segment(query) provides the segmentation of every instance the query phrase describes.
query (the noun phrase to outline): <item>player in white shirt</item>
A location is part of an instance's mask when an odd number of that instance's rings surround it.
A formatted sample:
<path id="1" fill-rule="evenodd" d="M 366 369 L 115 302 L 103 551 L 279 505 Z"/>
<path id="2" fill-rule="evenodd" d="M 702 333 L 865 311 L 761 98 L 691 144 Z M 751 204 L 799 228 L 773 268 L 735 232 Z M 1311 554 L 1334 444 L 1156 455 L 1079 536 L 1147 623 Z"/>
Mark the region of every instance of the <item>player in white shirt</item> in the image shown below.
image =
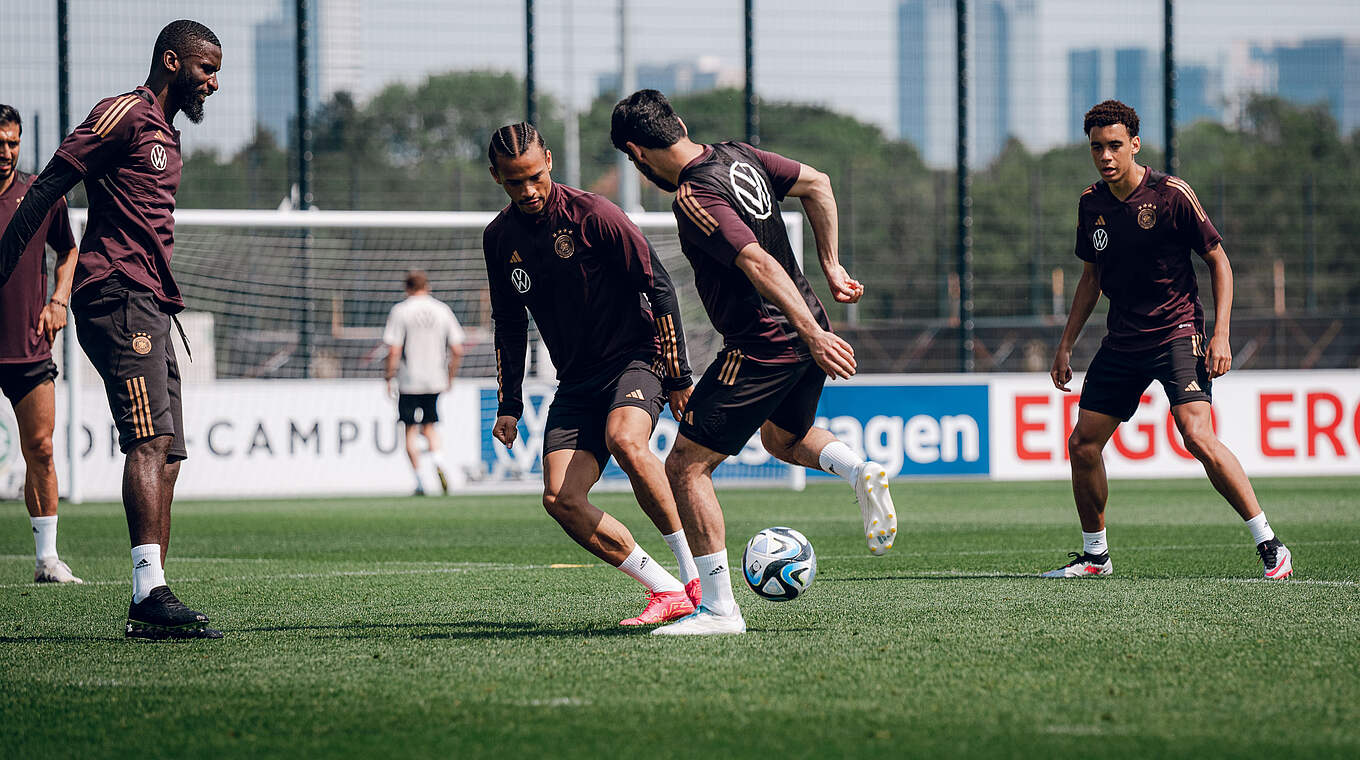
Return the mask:
<path id="1" fill-rule="evenodd" d="M 405 426 L 405 444 L 416 482 L 415 495 L 424 495 L 420 472 L 420 450 L 418 437 L 423 435 L 442 490 L 447 495 L 449 485 L 436 427 L 438 395 L 450 387 L 463 357 L 464 332 L 449 306 L 430 295 L 428 276 L 423 270 L 411 270 L 405 278 L 406 298 L 391 309 L 382 339 L 388 347 L 384 376 L 389 393 L 397 399 L 399 419 Z"/>

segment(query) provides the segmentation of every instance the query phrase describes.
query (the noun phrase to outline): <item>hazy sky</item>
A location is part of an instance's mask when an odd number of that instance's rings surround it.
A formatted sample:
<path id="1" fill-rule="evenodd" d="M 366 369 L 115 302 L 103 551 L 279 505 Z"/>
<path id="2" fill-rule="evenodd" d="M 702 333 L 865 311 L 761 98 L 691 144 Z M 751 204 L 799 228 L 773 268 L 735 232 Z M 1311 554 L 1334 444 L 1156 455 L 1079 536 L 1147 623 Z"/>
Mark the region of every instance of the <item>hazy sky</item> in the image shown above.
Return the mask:
<path id="1" fill-rule="evenodd" d="M 209 24 L 224 42 L 223 90 L 209 102 L 209 120 L 184 129 L 187 149 L 212 145 L 234 149 L 252 133 L 254 118 L 254 23 L 280 14 L 281 0 L 71 0 L 73 119 L 81 119 L 98 98 L 126 90 L 143 81 L 155 32 L 168 20 L 188 16 Z M 896 136 L 897 0 L 861 0 L 833 5 L 820 0 L 756 0 L 757 84 L 764 98 L 819 102 L 870 120 Z M 362 24 L 360 62 L 364 95 L 397 78 L 415 82 L 434 71 L 474 67 L 523 73 L 523 4 L 507 0 L 348 0 L 358 3 Z M 1037 8 L 1037 58 L 1029 91 L 1016 96 L 1034 99 L 1034 123 L 1024 131 L 1041 142 L 1066 134 L 1066 50 L 1076 47 L 1161 46 L 1161 3 L 1153 1 L 1033 0 Z M 1303 0 L 1291 3 L 1232 0 L 1179 0 L 1177 7 L 1177 51 L 1182 62 L 1220 62 L 1235 41 L 1271 42 L 1313 36 L 1360 37 L 1360 4 L 1355 0 Z M 537 0 L 537 69 L 541 88 L 564 98 L 570 90 L 581 105 L 595 95 L 597 75 L 617 69 L 619 0 Z M 638 63 L 663 63 L 713 55 L 727 68 L 739 70 L 742 63 L 742 0 L 628 0 L 633 56 Z M 49 153 L 55 139 L 55 14 L 51 0 L 3 0 L 0 4 L 0 100 L 43 115 L 44 150 Z"/>

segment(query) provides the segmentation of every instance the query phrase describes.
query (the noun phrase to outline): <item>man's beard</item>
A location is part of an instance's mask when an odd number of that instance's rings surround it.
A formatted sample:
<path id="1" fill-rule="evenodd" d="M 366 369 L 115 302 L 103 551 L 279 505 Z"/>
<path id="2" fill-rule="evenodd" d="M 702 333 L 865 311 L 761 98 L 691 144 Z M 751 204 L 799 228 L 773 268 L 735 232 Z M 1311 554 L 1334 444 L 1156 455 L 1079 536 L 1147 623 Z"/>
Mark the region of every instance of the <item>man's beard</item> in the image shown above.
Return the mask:
<path id="1" fill-rule="evenodd" d="M 204 116 L 204 101 L 198 98 L 196 89 L 183 70 L 171 84 L 171 94 L 176 109 L 186 115 L 192 123 L 200 124 Z"/>
<path id="2" fill-rule="evenodd" d="M 635 163 L 639 171 L 651 182 L 665 192 L 674 192 L 678 190 L 678 186 L 666 180 L 655 173 L 653 169 L 641 163 Z"/>

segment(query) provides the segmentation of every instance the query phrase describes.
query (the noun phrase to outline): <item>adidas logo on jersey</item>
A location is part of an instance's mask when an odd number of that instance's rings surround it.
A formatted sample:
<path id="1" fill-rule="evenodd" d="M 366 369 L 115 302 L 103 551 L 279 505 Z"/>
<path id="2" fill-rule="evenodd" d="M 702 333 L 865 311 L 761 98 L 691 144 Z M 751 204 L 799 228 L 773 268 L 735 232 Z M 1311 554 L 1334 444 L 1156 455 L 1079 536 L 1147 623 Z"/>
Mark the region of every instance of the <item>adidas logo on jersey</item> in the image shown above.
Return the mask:
<path id="1" fill-rule="evenodd" d="M 1184 389 L 1184 391 L 1202 391 L 1196 380 L 1192 380 Z"/>
<path id="2" fill-rule="evenodd" d="M 511 256 L 509 260 L 510 263 L 522 263 L 522 258 L 518 252 L 519 251 L 513 251 Z"/>
<path id="3" fill-rule="evenodd" d="M 1095 223 L 1097 225 L 1105 225 L 1106 223 L 1102 215 L 1098 215 L 1098 217 Z"/>
<path id="4" fill-rule="evenodd" d="M 625 395 L 628 398 L 639 400 L 645 400 L 645 396 L 643 394 L 640 389 L 636 389 Z"/>

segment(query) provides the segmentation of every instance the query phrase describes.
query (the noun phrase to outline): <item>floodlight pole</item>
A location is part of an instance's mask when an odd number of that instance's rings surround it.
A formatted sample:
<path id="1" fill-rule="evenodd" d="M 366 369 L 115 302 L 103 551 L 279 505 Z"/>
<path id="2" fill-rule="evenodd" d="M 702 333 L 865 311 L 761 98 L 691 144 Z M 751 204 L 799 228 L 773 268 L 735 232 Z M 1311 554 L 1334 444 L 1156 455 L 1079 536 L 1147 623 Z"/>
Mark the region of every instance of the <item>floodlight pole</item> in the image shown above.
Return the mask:
<path id="1" fill-rule="evenodd" d="M 754 42 L 754 0 L 745 0 L 744 28 L 745 96 L 744 101 L 746 142 L 751 145 L 759 145 L 759 106 L 755 83 Z"/>
<path id="2" fill-rule="evenodd" d="M 967 4 L 966 0 L 956 0 L 957 128 L 956 178 L 957 184 L 957 272 L 959 287 L 959 369 L 966 373 L 974 371 L 974 323 L 972 290 L 973 280 L 971 223 L 971 193 L 968 152 L 968 69 Z"/>
<path id="3" fill-rule="evenodd" d="M 626 97 L 636 90 L 636 78 L 630 48 L 630 40 L 628 14 L 628 0 L 618 0 L 620 82 L 620 98 Z M 640 198 L 640 178 L 627 156 L 621 153 L 618 157 L 619 190 L 620 206 L 627 212 L 638 212 L 642 210 Z"/>
<path id="4" fill-rule="evenodd" d="M 525 0 L 525 37 L 526 59 L 525 90 L 526 104 L 525 108 L 526 122 L 532 125 L 537 125 L 538 119 L 536 100 L 535 62 L 535 27 L 534 0 Z"/>
<path id="5" fill-rule="evenodd" d="M 296 110 L 298 193 L 298 209 L 304 211 L 310 209 L 313 200 L 311 188 L 311 165 L 313 157 L 312 132 L 309 113 L 310 89 L 310 70 L 309 65 L 310 47 L 309 0 L 295 0 Z M 312 230 L 305 227 L 301 232 L 300 245 L 301 286 L 303 300 L 299 323 L 299 351 L 301 356 L 303 377 L 311 377 L 313 307 L 314 309 L 311 264 Z"/>
<path id="6" fill-rule="evenodd" d="M 1166 158 L 1165 164 L 1167 173 L 1174 175 L 1178 173 L 1178 164 L 1175 121 L 1176 99 L 1176 75 L 1174 53 L 1174 0 L 1164 0 L 1163 9 L 1164 14 L 1163 83 L 1164 136 Z"/>

